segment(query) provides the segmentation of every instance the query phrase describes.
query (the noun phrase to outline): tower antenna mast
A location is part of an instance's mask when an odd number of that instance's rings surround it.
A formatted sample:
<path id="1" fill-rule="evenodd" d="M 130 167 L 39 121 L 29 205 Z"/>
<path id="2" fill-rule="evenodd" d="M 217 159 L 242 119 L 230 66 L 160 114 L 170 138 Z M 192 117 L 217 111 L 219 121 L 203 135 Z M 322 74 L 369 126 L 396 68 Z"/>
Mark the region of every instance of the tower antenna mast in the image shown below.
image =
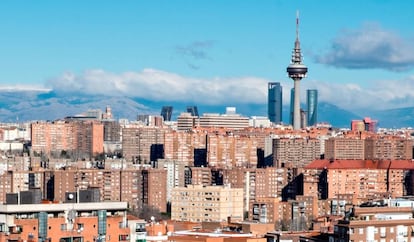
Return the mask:
<path id="1" fill-rule="evenodd" d="M 296 39 L 299 40 L 299 10 L 297 10 L 296 15 Z"/>
<path id="2" fill-rule="evenodd" d="M 292 55 L 291 64 L 287 67 L 287 71 L 288 75 L 294 82 L 294 93 L 293 122 L 293 126 L 294 130 L 298 130 L 301 128 L 300 105 L 300 82 L 304 77 L 305 79 L 308 69 L 302 62 L 302 55 L 300 46 L 299 35 L 299 10 L 296 13 L 296 38 Z"/>

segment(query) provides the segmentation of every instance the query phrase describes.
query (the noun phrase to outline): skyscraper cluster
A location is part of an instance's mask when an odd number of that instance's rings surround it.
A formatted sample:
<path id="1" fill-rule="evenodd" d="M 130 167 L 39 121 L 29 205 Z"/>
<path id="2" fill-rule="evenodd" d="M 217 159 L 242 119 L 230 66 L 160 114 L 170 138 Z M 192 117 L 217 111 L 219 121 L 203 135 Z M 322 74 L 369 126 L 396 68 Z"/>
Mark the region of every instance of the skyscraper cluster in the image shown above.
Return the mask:
<path id="1" fill-rule="evenodd" d="M 282 98 L 283 88 L 279 82 L 268 82 L 268 117 L 270 121 L 276 124 L 283 124 L 283 111 Z M 306 110 L 300 109 L 301 114 L 299 119 L 301 128 L 304 128 L 308 126 L 315 126 L 318 122 L 318 91 L 315 89 L 308 89 L 306 95 Z M 293 125 L 294 115 L 294 99 L 295 91 L 293 87 L 291 90 L 291 98 L 289 114 L 289 124 Z"/>
<path id="2" fill-rule="evenodd" d="M 294 82 L 294 86 L 291 90 L 290 103 L 289 122 L 295 130 L 309 126 L 313 126 L 317 124 L 317 115 L 318 93 L 316 89 L 307 90 L 307 110 L 302 110 L 300 107 L 300 81 L 306 76 L 308 69 L 302 62 L 302 56 L 299 38 L 299 18 L 297 14 L 296 25 L 296 38 L 292 56 L 291 64 L 287 68 L 288 75 Z M 282 112 L 283 108 L 282 101 L 283 103 L 282 94 L 282 87 L 279 82 L 268 82 L 268 116 L 271 122 L 278 124 L 282 124 Z"/>

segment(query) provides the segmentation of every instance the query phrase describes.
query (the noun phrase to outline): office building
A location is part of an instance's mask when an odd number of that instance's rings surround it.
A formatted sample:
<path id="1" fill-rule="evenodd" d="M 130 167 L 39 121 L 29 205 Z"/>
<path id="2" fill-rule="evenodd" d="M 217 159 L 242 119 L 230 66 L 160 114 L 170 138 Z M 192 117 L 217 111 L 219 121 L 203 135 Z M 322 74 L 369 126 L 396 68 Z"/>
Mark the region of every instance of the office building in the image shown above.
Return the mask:
<path id="1" fill-rule="evenodd" d="M 199 125 L 199 121 L 198 117 L 191 114 L 192 113 L 185 112 L 183 113 L 181 113 L 177 118 L 177 130 L 182 131 L 187 131 L 192 129 Z"/>
<path id="2" fill-rule="evenodd" d="M 318 91 L 314 89 L 309 89 L 311 90 L 307 90 L 307 125 L 311 126 L 315 126 L 317 124 L 318 104 Z"/>
<path id="3" fill-rule="evenodd" d="M 229 109 L 231 110 L 227 110 L 226 114 L 222 114 L 222 115 L 215 113 L 205 113 L 200 117 L 199 122 L 200 127 L 207 128 L 220 128 L 237 129 L 241 129 L 248 128 L 249 126 L 249 118 L 247 117 L 242 116 L 239 114 L 235 113 L 235 109 Z"/>
<path id="4" fill-rule="evenodd" d="M 300 109 L 300 128 L 306 128 L 308 126 L 307 121 L 307 111 L 302 109 Z"/>
<path id="5" fill-rule="evenodd" d="M 272 82 L 268 83 L 268 116 L 271 122 L 278 124 L 282 123 L 282 87 L 279 82 Z"/>
<path id="6" fill-rule="evenodd" d="M 188 112 L 186 113 L 190 113 L 192 116 L 196 117 L 199 117 L 198 109 L 197 106 L 187 106 L 186 111 Z"/>
<path id="7" fill-rule="evenodd" d="M 291 88 L 290 93 L 290 98 L 289 115 L 289 124 L 293 126 L 293 121 L 294 105 L 294 97 L 295 93 L 294 88 Z"/>
<path id="8" fill-rule="evenodd" d="M 171 121 L 172 116 L 173 108 L 172 106 L 163 106 L 161 112 L 161 116 L 163 117 L 164 121 Z"/>
<path id="9" fill-rule="evenodd" d="M 294 130 L 299 130 L 300 128 L 300 89 L 300 82 L 304 77 L 305 79 L 308 69 L 302 62 L 302 55 L 300 46 L 299 35 L 299 16 L 297 16 L 296 21 L 296 38 L 294 47 L 292 55 L 291 64 L 287 68 L 287 72 L 289 76 L 294 82 L 294 96 L 293 105 L 293 126 Z"/>
<path id="10" fill-rule="evenodd" d="M 159 115 L 153 115 L 143 114 L 139 114 L 137 117 L 137 121 L 139 121 L 143 123 L 144 125 L 149 126 L 153 126 L 162 127 L 163 125 L 163 117 Z"/>

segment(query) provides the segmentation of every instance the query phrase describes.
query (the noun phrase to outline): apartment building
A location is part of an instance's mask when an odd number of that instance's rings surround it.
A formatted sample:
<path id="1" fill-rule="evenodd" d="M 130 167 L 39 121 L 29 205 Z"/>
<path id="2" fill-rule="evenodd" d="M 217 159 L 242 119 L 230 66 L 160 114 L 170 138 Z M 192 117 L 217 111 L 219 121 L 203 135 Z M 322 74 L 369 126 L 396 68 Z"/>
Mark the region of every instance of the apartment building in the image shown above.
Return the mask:
<path id="1" fill-rule="evenodd" d="M 317 190 L 322 199 L 337 198 L 339 194 L 349 194 L 354 195 L 359 202 L 363 202 L 370 199 L 388 197 L 398 197 L 412 194 L 407 194 L 407 188 L 412 186 L 409 179 L 414 168 L 414 162 L 410 160 L 381 160 L 377 161 L 367 160 L 316 160 L 304 168 L 306 174 L 313 174 L 313 179 L 319 179 L 316 184 L 316 180 L 308 179 L 304 179 L 304 188 L 309 187 L 304 191 L 315 191 Z M 315 171 L 306 171 L 308 170 L 317 170 Z"/>
<path id="2" fill-rule="evenodd" d="M 0 242 L 13 241 L 103 241 L 109 240 L 124 241 L 128 241 L 131 236 L 131 232 L 127 225 L 127 203 L 123 202 L 94 202 L 90 203 L 58 203 L 36 204 L 4 204 L 0 205 Z"/>
<path id="3" fill-rule="evenodd" d="M 139 164 L 147 164 L 160 158 L 164 158 L 164 143 L 165 141 L 164 136 L 168 129 L 160 127 L 155 127 L 143 126 L 141 127 L 131 127 L 122 129 L 122 147 L 123 155 L 128 161 L 132 161 Z"/>
<path id="4" fill-rule="evenodd" d="M 55 153 L 53 154 L 58 155 L 65 152 L 71 155 L 75 158 L 90 158 L 96 155 L 103 153 L 103 125 L 101 122 L 92 120 L 86 121 L 80 121 L 77 120 L 73 121 L 36 122 L 31 124 L 31 130 L 32 152 L 39 154 L 43 153 L 48 154 Z"/>
<path id="5" fill-rule="evenodd" d="M 238 136 L 230 134 L 219 134 L 209 133 L 207 136 L 207 161 L 209 166 L 214 167 L 220 168 L 247 167 L 257 167 L 257 143 L 255 139 L 251 139 L 247 136 Z"/>
<path id="6" fill-rule="evenodd" d="M 232 217 L 241 220 L 243 219 L 243 188 L 232 188 L 229 186 L 213 186 L 189 185 L 186 187 L 177 187 L 172 190 L 171 215 L 171 220 L 196 222 L 209 221 L 227 221 L 228 217 Z"/>
<path id="7" fill-rule="evenodd" d="M 332 137 L 325 141 L 325 159 L 334 159 L 347 160 L 345 159 L 354 160 L 361 160 L 365 158 L 365 152 L 364 140 L 359 137 Z"/>
<path id="8" fill-rule="evenodd" d="M 413 141 L 404 137 L 394 136 L 388 135 L 390 136 L 381 136 L 377 136 L 369 137 L 365 139 L 364 143 L 365 147 L 365 159 L 374 160 L 407 160 L 413 158 Z"/>
<path id="9" fill-rule="evenodd" d="M 49 189 L 47 196 L 48 199 L 61 202 L 66 200 L 67 192 L 74 192 L 92 187 L 96 188 L 100 190 L 101 201 L 120 201 L 127 202 L 130 209 L 141 209 L 145 206 L 159 210 L 161 212 L 166 212 L 167 194 L 167 171 L 162 169 L 120 169 L 116 170 L 110 169 L 83 169 L 65 168 L 67 169 L 48 171 L 50 180 L 46 181 Z"/>
<path id="10" fill-rule="evenodd" d="M 321 145 L 319 139 L 291 137 L 292 138 L 277 138 L 273 139 L 273 166 L 280 168 L 294 168 L 303 167 L 308 164 L 312 161 L 316 159 L 320 159 L 321 155 Z"/>
<path id="11" fill-rule="evenodd" d="M 192 185 L 196 185 L 211 186 L 212 184 L 212 173 L 210 168 L 208 167 L 190 167 L 191 175 L 191 183 Z"/>
<path id="12" fill-rule="evenodd" d="M 338 221 L 338 223 L 335 227 L 334 232 L 329 241 L 376 241 L 412 241 L 414 238 L 414 221 L 411 207 L 379 207 L 354 207 L 349 215 L 345 219 Z"/>
<path id="13" fill-rule="evenodd" d="M 168 212 L 167 211 L 167 171 L 163 169 L 143 169 L 142 172 L 142 202 L 142 206 L 139 205 L 138 208 L 146 206 L 157 210 L 162 213 Z"/>

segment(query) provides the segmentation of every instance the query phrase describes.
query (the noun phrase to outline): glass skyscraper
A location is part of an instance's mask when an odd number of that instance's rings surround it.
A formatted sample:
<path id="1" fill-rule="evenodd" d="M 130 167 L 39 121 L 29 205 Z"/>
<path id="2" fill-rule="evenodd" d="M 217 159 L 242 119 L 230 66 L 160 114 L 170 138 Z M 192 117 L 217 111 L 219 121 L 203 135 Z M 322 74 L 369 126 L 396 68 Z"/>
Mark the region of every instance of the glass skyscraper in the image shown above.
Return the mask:
<path id="1" fill-rule="evenodd" d="M 318 96 L 318 91 L 315 89 L 311 89 L 307 90 L 307 122 L 309 126 L 313 126 L 317 124 L 317 116 Z"/>
<path id="2" fill-rule="evenodd" d="M 268 116 L 270 121 L 278 124 L 282 122 L 282 87 L 279 82 L 269 82 L 268 85 Z"/>
<path id="3" fill-rule="evenodd" d="M 192 116 L 199 117 L 198 109 L 197 106 L 187 106 L 186 110 L 189 114 L 190 112 Z"/>
<path id="4" fill-rule="evenodd" d="M 163 106 L 161 112 L 161 116 L 163 117 L 164 121 L 171 121 L 172 114 L 173 108 L 172 106 Z"/>

